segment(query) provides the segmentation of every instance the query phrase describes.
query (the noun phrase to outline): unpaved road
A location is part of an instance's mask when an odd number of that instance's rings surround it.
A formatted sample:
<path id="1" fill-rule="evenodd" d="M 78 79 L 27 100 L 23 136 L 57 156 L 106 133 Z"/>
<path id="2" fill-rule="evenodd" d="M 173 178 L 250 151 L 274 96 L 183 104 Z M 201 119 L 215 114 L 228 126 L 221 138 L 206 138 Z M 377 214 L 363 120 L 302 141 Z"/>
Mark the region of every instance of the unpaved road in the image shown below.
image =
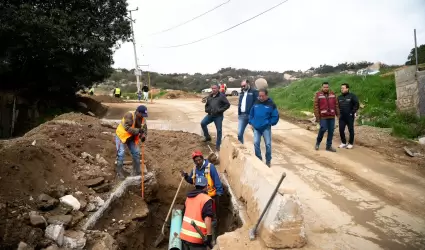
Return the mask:
<path id="1" fill-rule="evenodd" d="M 315 134 L 281 120 L 277 126 L 273 127 L 273 151 L 272 168 L 278 176 L 282 171 L 286 171 L 287 177 L 282 185 L 291 188 L 295 188 L 303 205 L 308 241 L 307 249 L 357 249 L 362 250 L 385 249 L 425 249 L 425 197 L 425 182 L 422 174 L 407 166 L 388 162 L 385 158 L 367 148 L 357 147 L 352 150 L 340 150 L 336 153 L 326 152 L 322 150 L 317 152 L 313 149 Z M 153 129 L 181 130 L 201 134 L 199 123 L 204 116 L 204 106 L 199 99 L 179 100 L 159 100 L 147 104 L 149 112 L 148 126 Z M 223 134 L 237 134 L 237 108 L 233 105 L 225 114 Z M 134 110 L 138 103 L 108 104 L 110 108 L 106 118 L 119 120 L 125 111 Z M 253 151 L 252 132 L 247 129 L 245 137 L 247 147 Z M 210 129 L 213 135 L 215 126 L 211 125 Z"/>

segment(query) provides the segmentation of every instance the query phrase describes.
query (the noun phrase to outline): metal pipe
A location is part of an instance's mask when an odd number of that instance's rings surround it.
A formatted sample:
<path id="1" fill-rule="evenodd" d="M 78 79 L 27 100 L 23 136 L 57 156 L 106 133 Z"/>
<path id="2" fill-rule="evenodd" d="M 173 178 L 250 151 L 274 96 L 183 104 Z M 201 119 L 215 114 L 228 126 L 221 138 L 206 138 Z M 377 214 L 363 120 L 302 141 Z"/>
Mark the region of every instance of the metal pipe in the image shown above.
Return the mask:
<path id="1" fill-rule="evenodd" d="M 182 210 L 180 209 L 173 209 L 172 212 L 171 224 L 170 229 L 169 241 L 169 245 L 168 249 L 171 250 L 181 250 L 182 248 L 182 243 L 180 237 L 180 233 L 182 225 Z"/>

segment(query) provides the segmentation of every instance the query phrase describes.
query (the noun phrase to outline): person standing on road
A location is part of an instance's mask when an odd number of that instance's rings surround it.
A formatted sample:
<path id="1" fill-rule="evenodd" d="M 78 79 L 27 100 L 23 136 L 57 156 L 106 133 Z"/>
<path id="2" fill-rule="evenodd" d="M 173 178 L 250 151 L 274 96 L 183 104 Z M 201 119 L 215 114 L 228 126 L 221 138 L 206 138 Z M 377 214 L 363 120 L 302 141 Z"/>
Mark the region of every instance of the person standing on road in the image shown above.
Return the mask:
<path id="1" fill-rule="evenodd" d="M 205 111 L 207 114 L 201 122 L 201 127 L 203 131 L 204 137 L 204 142 L 211 141 L 211 137 L 208 131 L 207 127 L 210 123 L 214 122 L 217 132 L 216 147 L 216 151 L 219 152 L 222 138 L 222 125 L 224 117 L 224 112 L 230 108 L 230 104 L 225 95 L 219 93 L 217 85 L 211 85 L 212 92 L 207 98 L 205 106 Z"/>
<path id="2" fill-rule="evenodd" d="M 215 236 L 218 220 L 218 216 L 217 218 L 219 202 L 219 197 L 223 195 L 224 189 L 223 191 L 223 186 L 221 181 L 217 170 L 215 166 L 206 159 L 204 159 L 202 152 L 197 150 L 192 153 L 192 158 L 195 165 L 192 170 L 190 174 L 188 174 L 181 170 L 181 174 L 189 184 L 193 184 L 196 182 L 195 179 L 201 176 L 206 178 L 208 182 L 208 194 L 214 201 L 213 206 L 214 214 L 213 227 Z"/>
<path id="3" fill-rule="evenodd" d="M 182 212 L 184 216 L 180 233 L 180 238 L 182 242 L 182 250 L 207 250 L 208 246 L 211 250 L 213 247 L 213 237 L 212 233 L 213 229 L 212 222 L 214 212 L 213 211 L 213 201 L 210 196 L 207 195 L 207 190 L 208 182 L 206 178 L 201 175 L 194 180 L 195 189 L 189 192 L 188 192 L 184 207 Z M 204 243 L 202 238 L 191 223 L 193 221 L 207 239 Z"/>
<path id="4" fill-rule="evenodd" d="M 130 111 L 125 114 L 121 121 L 116 130 L 116 134 L 115 138 L 117 153 L 117 163 L 116 167 L 117 177 L 121 179 L 125 177 L 124 175 L 123 166 L 125 151 L 124 145 L 127 145 L 131 153 L 133 162 L 133 170 L 132 175 L 136 176 L 141 174 L 140 165 L 140 149 L 139 145 L 140 139 L 143 143 L 145 141 L 147 136 L 147 132 L 146 117 L 148 117 L 147 107 L 143 105 L 139 105 L 135 112 Z"/>
<path id="5" fill-rule="evenodd" d="M 149 94 L 149 87 L 145 84 L 142 88 L 143 93 L 143 97 L 144 101 L 148 102 L 149 97 L 148 92 Z"/>
<path id="6" fill-rule="evenodd" d="M 113 95 L 118 98 L 122 97 L 121 96 L 121 92 L 120 88 L 115 88 L 113 92 Z"/>
<path id="7" fill-rule="evenodd" d="M 255 154 L 261 161 L 262 159 L 261 150 L 260 145 L 262 136 L 265 142 L 266 150 L 265 159 L 266 157 L 266 164 L 269 168 L 271 165 L 272 154 L 271 147 L 271 126 L 275 126 L 279 120 L 279 114 L 276 106 L 274 102 L 268 97 L 268 93 L 267 89 L 260 89 L 258 92 L 258 99 L 250 111 L 249 119 L 249 123 L 252 127 L 254 132 L 254 144 Z"/>
<path id="8" fill-rule="evenodd" d="M 138 100 L 140 103 L 142 99 L 142 93 L 140 90 L 137 92 Z"/>
<path id="9" fill-rule="evenodd" d="M 316 122 L 320 122 L 320 127 L 317 138 L 315 148 L 317 150 L 319 150 L 320 144 L 326 131 L 328 132 L 326 146 L 326 150 L 332 152 L 336 152 L 336 150 L 332 147 L 332 143 L 335 126 L 335 116 L 340 117 L 338 101 L 334 92 L 329 89 L 329 82 L 323 82 L 321 91 L 319 91 L 315 94 L 314 107 L 314 113 L 316 118 Z"/>
<path id="10" fill-rule="evenodd" d="M 342 95 L 339 96 L 338 99 L 340 113 L 339 124 L 339 130 L 341 141 L 339 148 L 343 148 L 352 149 L 354 141 L 354 123 L 357 112 L 359 108 L 359 102 L 357 96 L 349 91 L 349 84 L 343 83 L 341 86 L 341 91 Z M 349 135 L 349 140 L 347 145 L 345 133 L 345 129 L 346 125 L 348 127 Z"/>
<path id="11" fill-rule="evenodd" d="M 238 139 L 243 145 L 244 141 L 244 133 L 249 121 L 249 117 L 250 111 L 255 102 L 257 101 L 258 97 L 258 91 L 252 88 L 251 88 L 249 80 L 245 80 L 241 82 L 241 93 L 239 97 L 238 110 Z"/>

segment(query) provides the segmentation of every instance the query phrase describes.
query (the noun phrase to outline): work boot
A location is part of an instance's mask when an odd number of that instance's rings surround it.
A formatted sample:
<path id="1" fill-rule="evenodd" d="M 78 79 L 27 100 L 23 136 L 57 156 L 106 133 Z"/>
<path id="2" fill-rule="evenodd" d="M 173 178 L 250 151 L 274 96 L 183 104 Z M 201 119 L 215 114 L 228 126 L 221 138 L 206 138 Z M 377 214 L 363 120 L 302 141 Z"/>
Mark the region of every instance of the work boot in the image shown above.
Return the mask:
<path id="1" fill-rule="evenodd" d="M 134 176 L 140 176 L 141 174 L 140 165 L 140 161 L 134 161 L 133 159 L 133 169 L 131 175 Z"/>
<path id="2" fill-rule="evenodd" d="M 121 180 L 125 179 L 125 177 L 123 167 L 123 162 L 119 162 L 119 160 L 116 165 L 116 174 L 117 178 Z"/>
<path id="3" fill-rule="evenodd" d="M 204 137 L 202 141 L 203 142 L 210 142 L 211 141 L 211 137 Z"/>
<path id="4" fill-rule="evenodd" d="M 265 164 L 270 168 L 271 167 L 271 163 L 269 162 Z"/>
<path id="5" fill-rule="evenodd" d="M 332 152 L 336 152 L 336 149 L 330 146 L 331 147 L 327 147 L 326 150 L 327 151 Z"/>
<path id="6" fill-rule="evenodd" d="M 319 150 L 320 145 L 318 143 L 317 145 L 316 143 L 315 148 L 316 151 Z"/>

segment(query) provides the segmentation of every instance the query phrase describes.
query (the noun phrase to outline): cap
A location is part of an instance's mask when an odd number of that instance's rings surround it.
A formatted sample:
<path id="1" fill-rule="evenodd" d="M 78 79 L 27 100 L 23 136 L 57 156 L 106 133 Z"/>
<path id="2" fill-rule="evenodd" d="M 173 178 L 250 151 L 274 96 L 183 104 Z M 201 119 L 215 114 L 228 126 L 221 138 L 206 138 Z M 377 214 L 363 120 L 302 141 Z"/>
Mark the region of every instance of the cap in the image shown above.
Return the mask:
<path id="1" fill-rule="evenodd" d="M 204 187 L 208 185 L 208 183 L 207 179 L 203 176 L 197 176 L 195 180 L 195 186 Z"/>
<path id="2" fill-rule="evenodd" d="M 148 111 L 146 106 L 142 105 L 141 105 L 137 107 L 136 111 L 142 114 L 143 117 L 148 117 Z"/>
<path id="3" fill-rule="evenodd" d="M 198 156 L 203 157 L 203 155 L 201 151 L 199 150 L 197 150 L 193 152 L 192 155 L 192 159 L 196 158 L 194 157 L 200 157 Z"/>

